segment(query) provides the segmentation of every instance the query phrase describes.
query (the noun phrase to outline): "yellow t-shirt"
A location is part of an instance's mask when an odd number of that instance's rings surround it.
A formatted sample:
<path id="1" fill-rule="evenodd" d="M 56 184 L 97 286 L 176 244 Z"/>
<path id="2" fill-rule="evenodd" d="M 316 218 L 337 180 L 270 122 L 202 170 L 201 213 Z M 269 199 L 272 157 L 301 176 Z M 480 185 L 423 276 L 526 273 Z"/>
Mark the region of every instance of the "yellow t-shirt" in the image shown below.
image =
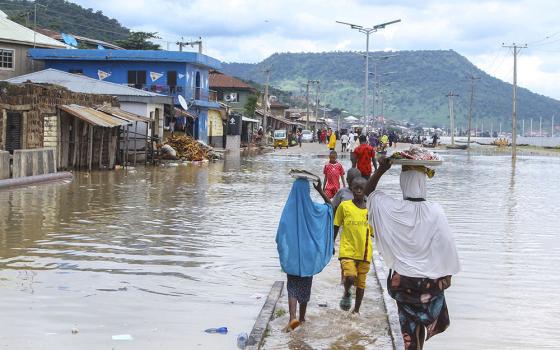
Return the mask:
<path id="1" fill-rule="evenodd" d="M 369 210 L 359 208 L 354 204 L 352 200 L 347 200 L 340 204 L 336 212 L 334 220 L 334 225 L 343 228 L 340 237 L 339 259 L 345 258 L 370 262 L 372 257 L 372 252 L 373 228 L 368 222 L 367 215 Z"/>

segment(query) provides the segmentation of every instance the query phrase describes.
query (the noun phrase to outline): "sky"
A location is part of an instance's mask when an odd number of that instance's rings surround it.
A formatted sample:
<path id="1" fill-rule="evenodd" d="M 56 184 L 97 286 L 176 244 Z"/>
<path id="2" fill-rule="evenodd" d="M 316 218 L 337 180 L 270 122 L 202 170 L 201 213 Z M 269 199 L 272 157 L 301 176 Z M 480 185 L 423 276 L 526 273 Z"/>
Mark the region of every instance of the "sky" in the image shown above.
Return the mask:
<path id="1" fill-rule="evenodd" d="M 365 35 L 335 22 L 340 21 L 354 23 L 367 27 L 397 19 L 402 21 L 372 34 L 370 38 L 370 50 L 424 50 L 451 49 L 466 57 L 477 66 L 489 74 L 508 82 L 513 81 L 513 51 L 501 45 L 528 44 L 518 54 L 518 84 L 540 94 L 560 99 L 560 4 L 559 0 L 449 0 L 445 1 L 419 0 L 288 0 L 282 1 L 262 0 L 72 0 L 84 7 L 102 11 L 105 15 L 115 18 L 124 25 L 134 30 L 158 32 L 162 39 L 157 42 L 165 49 L 177 50 L 175 42 L 181 39 L 194 40 L 201 36 L 203 43 L 203 53 L 227 62 L 256 63 L 277 52 L 365 51 Z"/>

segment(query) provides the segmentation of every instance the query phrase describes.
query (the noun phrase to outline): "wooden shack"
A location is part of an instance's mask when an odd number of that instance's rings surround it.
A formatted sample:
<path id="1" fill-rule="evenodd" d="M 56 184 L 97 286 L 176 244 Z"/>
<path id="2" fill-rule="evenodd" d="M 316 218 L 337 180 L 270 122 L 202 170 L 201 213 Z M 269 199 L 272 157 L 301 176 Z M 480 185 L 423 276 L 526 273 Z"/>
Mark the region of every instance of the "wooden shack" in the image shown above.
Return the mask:
<path id="1" fill-rule="evenodd" d="M 57 161 L 57 169 L 89 170 L 96 169 L 114 168 L 119 150 L 119 138 L 128 137 L 130 126 L 142 122 L 150 122 L 147 118 L 119 110 L 117 99 L 109 96 L 79 93 L 75 93 L 61 87 L 49 85 L 28 83 L 15 85 L 1 83 L 0 88 L 0 150 L 12 151 L 20 149 L 54 148 Z M 147 134 L 144 140 L 147 145 Z"/>

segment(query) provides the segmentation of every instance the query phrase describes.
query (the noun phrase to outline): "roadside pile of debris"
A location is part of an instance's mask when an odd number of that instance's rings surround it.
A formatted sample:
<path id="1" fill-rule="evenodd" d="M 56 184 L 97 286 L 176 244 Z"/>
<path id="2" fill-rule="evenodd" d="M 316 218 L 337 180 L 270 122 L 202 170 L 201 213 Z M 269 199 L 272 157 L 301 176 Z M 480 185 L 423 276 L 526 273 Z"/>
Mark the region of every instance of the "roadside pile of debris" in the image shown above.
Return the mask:
<path id="1" fill-rule="evenodd" d="M 195 161 L 212 160 L 222 158 L 219 154 L 215 152 L 213 148 L 202 143 L 186 135 L 179 135 L 175 136 L 170 136 L 165 143 L 167 145 L 171 147 L 175 152 L 174 158 L 178 160 Z"/>

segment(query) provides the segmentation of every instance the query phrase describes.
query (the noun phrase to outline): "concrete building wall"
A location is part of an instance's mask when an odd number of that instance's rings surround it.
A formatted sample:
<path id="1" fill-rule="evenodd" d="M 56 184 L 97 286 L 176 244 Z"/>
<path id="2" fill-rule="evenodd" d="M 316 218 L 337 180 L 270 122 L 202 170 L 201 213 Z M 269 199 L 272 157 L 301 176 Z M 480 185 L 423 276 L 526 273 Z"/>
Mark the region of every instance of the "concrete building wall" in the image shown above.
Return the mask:
<path id="1" fill-rule="evenodd" d="M 10 178 L 10 156 L 9 152 L 5 151 L 0 151 L 0 180 Z"/>
<path id="2" fill-rule="evenodd" d="M 14 51 L 14 66 L 12 69 L 8 68 L 0 68 L 0 80 L 9 79 L 21 75 L 44 69 L 44 63 L 37 61 L 32 64 L 32 60 L 27 56 L 29 46 L 25 45 L 10 43 L 6 43 L 0 42 L 0 49 L 6 49 Z"/>

